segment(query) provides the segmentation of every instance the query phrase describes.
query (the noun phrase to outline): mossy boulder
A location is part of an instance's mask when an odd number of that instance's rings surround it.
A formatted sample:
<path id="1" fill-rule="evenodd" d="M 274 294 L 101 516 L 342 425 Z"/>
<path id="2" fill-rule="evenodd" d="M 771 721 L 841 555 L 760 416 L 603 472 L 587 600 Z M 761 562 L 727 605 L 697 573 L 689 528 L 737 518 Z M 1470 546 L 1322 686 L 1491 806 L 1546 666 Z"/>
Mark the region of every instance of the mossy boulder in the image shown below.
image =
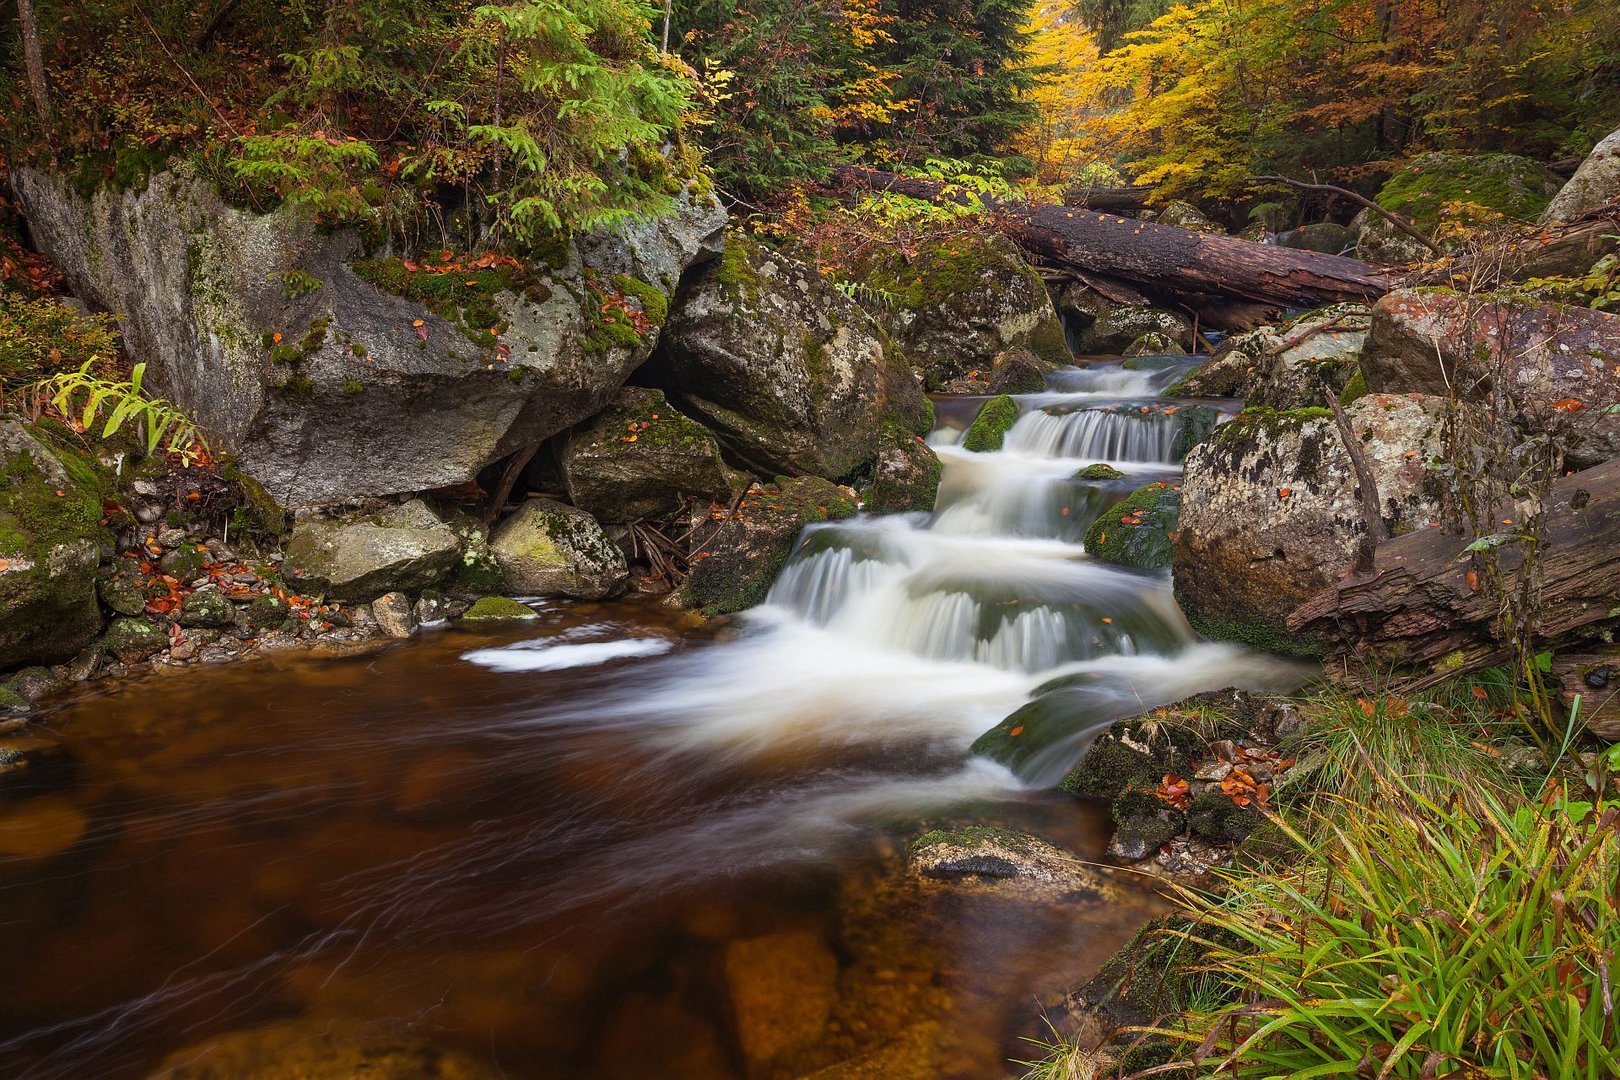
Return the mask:
<path id="1" fill-rule="evenodd" d="M 683 603 L 714 616 L 743 610 L 764 601 L 781 568 L 793 552 L 795 541 L 806 525 L 853 516 L 857 509 L 855 501 L 845 490 L 819 477 L 778 478 L 775 483 L 754 489 L 741 502 L 738 513 L 718 521 L 702 520 L 692 535 L 692 548 L 702 556 L 692 561 L 690 574 L 677 595 Z"/>
<path id="2" fill-rule="evenodd" d="M 1291 655 L 1313 655 L 1317 644 L 1286 629 L 1286 617 L 1308 598 L 1338 578 L 1350 564 L 1365 527 L 1356 475 L 1331 413 L 1326 407 L 1284 411 L 1250 407 L 1186 457 L 1173 559 L 1175 597 L 1194 628 L 1207 637 L 1241 642 L 1256 648 Z M 1443 485 L 1429 469 L 1442 456 L 1442 402 L 1435 398 L 1373 394 L 1360 399 L 1348 408 L 1352 428 L 1368 459 L 1377 487 L 1384 525 L 1392 535 L 1424 527 L 1438 517 Z"/>
<path id="3" fill-rule="evenodd" d="M 865 259 L 854 271 L 869 310 L 917 368 L 931 391 L 975 371 L 989 373 L 999 355 L 1012 348 L 1026 348 L 1045 365 L 1070 363 L 1071 359 L 1061 324 L 1047 289 L 1016 246 L 1003 235 L 971 233 L 931 240 L 910 254 L 889 246 Z"/>
<path id="4" fill-rule="evenodd" d="M 1117 858 L 1136 861 L 1151 857 L 1165 844 L 1181 835 L 1186 828 L 1187 819 L 1184 813 L 1159 798 L 1150 787 L 1127 790 L 1113 799 L 1110 805 L 1110 816 L 1114 826 L 1114 832 L 1107 853 Z M 1158 778 L 1154 778 L 1151 785 L 1156 787 Z"/>
<path id="5" fill-rule="evenodd" d="M 1013 394 L 1032 394 L 1042 392 L 1046 386 L 1046 373 L 1052 366 L 1025 348 L 1020 347 L 1008 350 L 997 356 L 987 384 L 987 393 L 994 395 Z"/>
<path id="6" fill-rule="evenodd" d="M 1155 335 L 1184 349 L 1192 345 L 1192 321 L 1180 314 L 1146 306 L 1117 305 L 1097 297 L 1090 306 L 1098 313 L 1092 316 L 1077 305 L 1071 306 L 1065 322 L 1070 329 L 1076 352 L 1085 355 L 1124 355 L 1131 346 L 1147 335 Z"/>
<path id="7" fill-rule="evenodd" d="M 980 453 L 1001 450 L 1006 434 L 1019 418 L 1018 406 L 1009 395 L 1001 395 L 986 401 L 972 423 L 964 432 L 961 442 L 963 449 Z"/>
<path id="8" fill-rule="evenodd" d="M 461 617 L 461 623 L 477 626 L 506 625 L 539 619 L 538 613 L 526 605 L 506 597 L 488 596 L 478 599 Z"/>
<path id="9" fill-rule="evenodd" d="M 498 591 L 504 587 L 504 574 L 489 545 L 490 530 L 483 521 L 463 512 L 456 512 L 447 517 L 446 523 L 457 536 L 460 553 L 450 574 L 443 584 L 447 591 L 460 595 L 479 596 Z"/>
<path id="10" fill-rule="evenodd" d="M 1426 234 L 1432 235 L 1444 214 L 1463 224 L 1489 224 L 1501 217 L 1510 222 L 1535 221 L 1561 186 L 1558 178 L 1532 159 L 1508 154 L 1463 154 L 1436 152 L 1422 155 L 1399 169 L 1382 187 L 1375 199 L 1381 207 L 1404 215 Z"/>
<path id="11" fill-rule="evenodd" d="M 912 433 L 925 434 L 932 425 L 932 407 L 899 351 L 859 305 L 829 284 L 812 266 L 740 234 L 729 233 L 723 256 L 689 277 L 665 330 L 665 343 L 650 370 L 676 407 L 714 432 L 727 458 L 760 476 L 793 475 L 846 476 L 871 463 L 886 425 L 896 424 Z"/>
<path id="12" fill-rule="evenodd" d="M 216 589 L 208 588 L 197 590 L 188 595 L 183 602 L 177 621 L 184 627 L 207 628 L 222 628 L 232 626 L 235 620 L 235 607 L 229 599 Z"/>
<path id="13" fill-rule="evenodd" d="M 1276 234 L 1273 242 L 1279 247 L 1336 255 L 1341 254 L 1354 246 L 1358 240 L 1355 228 L 1331 222 L 1320 222 L 1305 225 Z"/>
<path id="14" fill-rule="evenodd" d="M 1105 462 L 1097 462 L 1078 470 L 1075 474 L 1075 478 L 1080 480 L 1095 481 L 1115 480 L 1124 478 L 1126 474 L 1120 470 Z"/>
<path id="15" fill-rule="evenodd" d="M 94 637 L 102 626 L 97 596 L 97 570 L 102 545 L 111 539 L 102 525 L 102 481 L 91 461 L 42 429 L 0 417 L 0 671 L 34 662 L 52 662 L 68 659 Z"/>
<path id="16" fill-rule="evenodd" d="M 1188 774 L 1194 761 L 1206 749 L 1207 725 L 1201 714 L 1189 712 L 1184 716 L 1180 709 L 1165 709 L 1158 715 L 1138 715 L 1119 720 L 1097 735 L 1080 760 L 1061 782 L 1061 789 L 1084 797 L 1113 799 L 1133 789 L 1156 786 L 1165 774 Z"/>
<path id="17" fill-rule="evenodd" d="M 1620 455 L 1620 316 L 1583 307 L 1552 304 L 1506 292 L 1469 297 L 1447 289 L 1411 289 L 1388 293 L 1372 308 L 1371 327 L 1358 362 L 1367 391 L 1376 394 L 1420 393 L 1482 401 L 1494 385 L 1506 385 L 1528 414 L 1536 416 L 1557 438 L 1571 467 L 1586 468 Z"/>
<path id="18" fill-rule="evenodd" d="M 670 516 L 692 498 L 705 502 L 724 496 L 730 487 L 717 441 L 707 428 L 676 410 L 658 390 L 626 386 L 604 411 L 569 436 L 561 454 L 560 468 L 571 502 L 601 521 L 619 523 Z"/>
<path id="19" fill-rule="evenodd" d="M 290 607 L 285 600 L 272 594 L 265 594 L 254 599 L 245 607 L 244 612 L 250 624 L 258 629 L 270 629 L 283 625 L 290 613 Z"/>
<path id="20" fill-rule="evenodd" d="M 1196 206 L 1184 200 L 1172 200 L 1164 205 L 1152 220 L 1157 224 L 1194 231 L 1225 235 L 1225 229 L 1214 222 Z"/>
<path id="21" fill-rule="evenodd" d="M 1338 394 L 1355 375 L 1371 322 L 1370 310 L 1364 305 L 1347 303 L 1323 307 L 1276 326 L 1264 326 L 1232 336 L 1223 342 L 1209 362 L 1165 391 L 1170 396 L 1242 398 L 1250 405 L 1286 410 L 1325 405 L 1323 384 Z"/>
<path id="22" fill-rule="evenodd" d="M 1568 221 L 1615 198 L 1620 197 L 1620 129 L 1600 140 L 1586 156 L 1573 176 L 1563 186 L 1545 208 L 1541 221 Z"/>
<path id="23" fill-rule="evenodd" d="M 418 498 L 374 513 L 358 513 L 335 517 L 310 514 L 298 521 L 287 544 L 282 571 L 288 584 L 299 591 L 359 603 L 391 591 L 415 591 L 440 583 L 453 569 L 461 550 L 457 535 Z"/>
<path id="24" fill-rule="evenodd" d="M 866 508 L 875 513 L 891 513 L 931 511 L 934 506 L 943 470 L 940 459 L 921 437 L 898 431 L 891 433 L 890 441 L 880 449 L 874 462 L 872 483 L 866 502 Z"/>
<path id="25" fill-rule="evenodd" d="M 598 411 L 657 345 L 659 304 L 670 296 L 684 268 L 707 252 L 725 213 L 710 200 L 683 200 L 674 214 L 585 237 L 563 237 L 555 254 L 487 262 L 469 256 L 408 258 L 368 253 L 362 235 L 323 227 L 307 207 L 285 203 L 264 214 L 226 201 L 197 166 L 181 162 L 137 185 L 78 191 L 69 175 L 18 167 L 10 174 L 35 240 L 66 275 L 77 297 L 122 315 L 120 329 L 130 357 L 148 362 L 147 384 L 183 406 L 283 508 L 328 505 L 356 496 L 396 495 L 465 483 L 511 449 L 563 431 Z"/>
<path id="26" fill-rule="evenodd" d="M 523 595 L 600 599 L 620 593 L 628 582 L 628 566 L 623 552 L 611 541 L 595 518 L 578 508 L 547 499 L 529 499 L 520 510 L 498 525 L 489 544 L 503 572 L 507 592 Z"/>
<path id="27" fill-rule="evenodd" d="M 1084 541 L 1088 553 L 1102 561 L 1143 570 L 1161 570 L 1170 567 L 1181 498 L 1179 489 L 1165 482 L 1156 482 L 1138 489 L 1124 500 L 1098 517 L 1087 530 Z"/>

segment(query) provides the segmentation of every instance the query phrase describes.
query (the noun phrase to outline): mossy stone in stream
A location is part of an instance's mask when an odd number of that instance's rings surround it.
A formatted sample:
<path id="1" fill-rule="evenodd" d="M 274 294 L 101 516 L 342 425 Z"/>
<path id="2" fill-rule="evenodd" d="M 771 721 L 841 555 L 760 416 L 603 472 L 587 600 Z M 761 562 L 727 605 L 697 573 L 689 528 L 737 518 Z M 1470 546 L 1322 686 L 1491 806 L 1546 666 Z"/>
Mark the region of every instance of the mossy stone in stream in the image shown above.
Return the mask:
<path id="1" fill-rule="evenodd" d="M 1207 742 L 1197 730 L 1169 719 L 1149 715 L 1133 717 L 1117 721 L 1096 737 L 1079 762 L 1061 782 L 1060 789 L 1081 796 L 1112 799 L 1133 788 L 1156 785 L 1165 774 L 1187 772 L 1198 755 L 1207 749 Z"/>
<path id="2" fill-rule="evenodd" d="M 1111 480 L 1123 478 L 1125 473 L 1104 462 L 1099 462 L 1087 466 L 1074 473 L 1075 479 L 1094 481 Z"/>
<path id="3" fill-rule="evenodd" d="M 476 601 L 462 616 L 461 623 L 479 626 L 487 626 L 518 623 L 538 619 L 539 615 L 531 608 L 515 600 L 497 596 L 486 596 Z"/>
<path id="4" fill-rule="evenodd" d="M 1130 860 L 1138 860 L 1150 857 L 1164 844 L 1182 834 L 1186 827 L 1186 815 L 1160 799 L 1150 790 L 1132 789 L 1115 798 L 1109 808 L 1116 831 L 1108 849 L 1111 855 Z"/>
<path id="5" fill-rule="evenodd" d="M 1220 843 L 1239 843 L 1246 839 L 1264 819 L 1253 806 L 1243 808 L 1216 787 L 1208 787 L 1194 796 L 1189 806 L 1187 817 L 1191 832 L 1201 838 Z"/>
<path id="6" fill-rule="evenodd" d="M 1010 395 L 1000 395 L 985 402 L 977 416 L 964 434 L 961 444 L 964 449 L 974 452 L 993 452 L 1001 449 L 1007 432 L 1019 418 L 1018 407 Z"/>
<path id="7" fill-rule="evenodd" d="M 1171 566 L 1173 538 L 1180 510 L 1180 491 L 1164 482 L 1155 482 L 1137 490 L 1120 503 L 1100 516 L 1087 531 L 1084 540 L 1087 551 L 1096 558 L 1113 564 L 1146 570 L 1160 570 Z"/>

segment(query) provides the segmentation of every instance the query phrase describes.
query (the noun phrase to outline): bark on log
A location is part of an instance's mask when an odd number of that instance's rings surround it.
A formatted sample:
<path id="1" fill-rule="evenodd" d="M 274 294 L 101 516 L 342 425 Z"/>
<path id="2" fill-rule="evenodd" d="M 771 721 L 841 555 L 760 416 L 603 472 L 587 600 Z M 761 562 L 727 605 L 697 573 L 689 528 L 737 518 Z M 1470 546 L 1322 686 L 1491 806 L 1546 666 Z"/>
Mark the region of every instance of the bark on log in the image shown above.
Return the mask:
<path id="1" fill-rule="evenodd" d="M 1270 305 L 1308 308 L 1336 302 L 1373 300 L 1390 289 L 1390 277 L 1356 259 L 1260 244 L 1232 237 L 1195 232 L 1087 210 L 985 197 L 981 199 L 1016 244 L 1056 265 L 1112 276 L 1154 290 L 1241 298 Z M 939 183 L 856 167 L 842 167 L 836 179 L 850 186 L 864 186 L 927 200 L 969 202 L 969 196 L 953 194 Z"/>
<path id="2" fill-rule="evenodd" d="M 1464 552 L 1474 537 L 1433 528 L 1401 536 L 1379 546 L 1371 574 L 1351 575 L 1316 595 L 1288 618 L 1289 629 L 1326 644 L 1325 660 L 1345 671 L 1388 663 L 1426 665 L 1447 657 L 1467 662 L 1499 652 L 1502 644 L 1492 631 L 1498 605 L 1488 589 L 1469 586 L 1474 557 Z M 1549 493 L 1538 559 L 1542 575 L 1541 610 L 1536 623 L 1537 637 L 1550 643 L 1581 639 L 1616 621 L 1620 605 L 1620 458 L 1558 480 Z M 1497 549 L 1511 589 L 1523 565 L 1522 548 L 1505 547 Z M 1503 509 L 1497 519 L 1514 517 L 1512 509 Z"/>

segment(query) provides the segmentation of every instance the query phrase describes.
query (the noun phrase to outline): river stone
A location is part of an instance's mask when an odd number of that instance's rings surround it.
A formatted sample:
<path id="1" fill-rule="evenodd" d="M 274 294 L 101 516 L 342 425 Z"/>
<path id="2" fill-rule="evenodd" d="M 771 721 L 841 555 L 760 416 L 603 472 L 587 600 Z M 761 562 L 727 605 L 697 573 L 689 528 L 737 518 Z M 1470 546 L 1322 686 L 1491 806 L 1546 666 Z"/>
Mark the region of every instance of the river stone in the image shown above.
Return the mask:
<path id="1" fill-rule="evenodd" d="M 1133 789 L 1122 793 L 1111 801 L 1110 816 L 1115 828 L 1107 850 L 1110 856 L 1129 861 L 1139 861 L 1154 856 L 1161 847 L 1182 834 L 1186 830 L 1187 816 L 1179 810 L 1159 799 L 1152 790 Z"/>
<path id="2" fill-rule="evenodd" d="M 560 468 L 571 502 L 603 522 L 624 523 L 647 518 L 665 518 L 679 510 L 689 497 L 706 504 L 730 491 L 728 477 L 715 437 L 707 428 L 677 411 L 658 390 L 625 386 L 602 413 L 569 436 L 561 455 Z"/>
<path id="3" fill-rule="evenodd" d="M 1357 243 L 1357 232 L 1354 228 L 1330 222 L 1321 222 L 1306 225 L 1277 234 L 1274 239 L 1275 244 L 1289 249 L 1311 251 L 1339 256 Z"/>
<path id="4" fill-rule="evenodd" d="M 444 584 L 446 590 L 457 595 L 476 596 L 497 592 L 504 587 L 504 575 L 489 545 L 490 529 L 482 520 L 464 512 L 458 511 L 449 515 L 445 523 L 457 537 L 460 554 L 451 574 Z"/>
<path id="5" fill-rule="evenodd" d="M 573 242 L 557 257 L 560 267 L 532 260 L 524 290 L 492 293 L 509 352 L 501 356 L 419 302 L 385 291 L 354 268 L 366 253 L 358 234 L 322 229 L 307 210 L 288 203 L 264 215 L 227 204 L 193 166 L 181 164 L 127 190 L 105 185 L 85 199 L 69 175 L 18 167 L 11 175 L 35 242 L 65 274 L 76 296 L 122 315 L 120 330 L 130 357 L 148 362 L 147 383 L 182 406 L 282 507 L 328 504 L 359 495 L 388 495 L 463 484 L 500 456 L 567 428 L 597 411 L 654 348 L 659 328 L 607 327 L 602 310 L 604 289 L 656 310 L 671 296 L 683 262 L 709 249 L 725 214 L 712 200 L 686 201 L 673 217 L 632 226 L 591 241 L 595 255 L 613 265 L 662 266 L 660 279 L 619 283 L 614 271 L 591 277 Z M 636 252 L 647 243 L 659 249 L 643 260 Z"/>
<path id="6" fill-rule="evenodd" d="M 1124 355 L 1128 357 L 1163 356 L 1185 356 L 1187 351 L 1176 341 L 1163 333 L 1151 332 L 1139 336 L 1124 350 Z"/>
<path id="7" fill-rule="evenodd" d="M 1285 618 L 1301 603 L 1336 580 L 1350 565 L 1365 529 L 1353 467 L 1328 408 L 1282 411 L 1247 409 L 1186 457 L 1173 563 L 1175 597 L 1192 626 L 1206 637 L 1235 641 L 1286 655 L 1315 655 L 1316 644 L 1285 629 Z M 1442 484 L 1428 466 L 1441 458 L 1443 401 L 1433 397 L 1372 394 L 1347 407 L 1352 427 L 1365 451 L 1376 482 L 1385 525 L 1392 536 L 1425 526 L 1438 517 Z"/>
<path id="8" fill-rule="evenodd" d="M 253 599 L 243 610 L 250 624 L 259 628 L 268 629 L 280 626 L 289 615 L 290 608 L 286 601 L 272 594 L 264 594 Z"/>
<path id="9" fill-rule="evenodd" d="M 143 617 L 119 617 L 114 619 L 97 644 L 102 651 L 126 663 L 131 663 L 143 660 L 167 648 L 170 642 L 169 636 L 154 619 Z"/>
<path id="10" fill-rule="evenodd" d="M 1030 394 L 1042 392 L 1046 384 L 1045 373 L 1051 366 L 1026 348 L 1020 347 L 1008 350 L 997 356 L 985 392 L 992 395 L 1015 394 Z"/>
<path id="11" fill-rule="evenodd" d="M 1166 390 L 1166 396 L 1241 397 L 1249 404 L 1284 410 L 1325 405 L 1323 382 L 1336 394 L 1341 394 L 1354 378 L 1370 324 L 1369 308 L 1359 304 L 1339 304 L 1315 310 L 1279 326 L 1265 326 L 1228 337 L 1206 365 Z M 1288 339 L 1308 331 L 1315 331 L 1279 353 L 1275 351 Z"/>
<path id="12" fill-rule="evenodd" d="M 1224 234 L 1225 230 L 1205 215 L 1198 207 L 1184 200 L 1172 200 L 1159 211 L 1154 220 L 1157 224 L 1194 231 L 1218 234 Z"/>
<path id="13" fill-rule="evenodd" d="M 777 1059 L 825 1040 L 832 1011 L 838 1000 L 839 961 L 822 934 L 807 928 L 730 941 L 725 948 L 723 967 L 739 1044 L 748 1063 L 750 1075 L 770 1075 L 770 1066 Z"/>
<path id="14" fill-rule="evenodd" d="M 1045 286 L 1012 241 L 1000 234 L 956 234 L 926 241 L 913 253 L 886 246 L 857 265 L 853 274 L 861 286 L 855 294 L 923 376 L 928 389 L 936 390 L 973 372 L 988 373 L 999 355 L 1011 348 L 1027 349 L 1046 365 L 1072 362 L 1059 317 Z"/>
<path id="15" fill-rule="evenodd" d="M 889 444 L 880 449 L 873 467 L 873 480 L 865 508 L 874 513 L 925 512 L 934 508 L 943 467 L 938 457 L 921 437 L 897 431 Z"/>
<path id="16" fill-rule="evenodd" d="M 691 549 L 695 554 L 687 580 L 676 593 L 677 601 L 709 615 L 725 614 L 747 609 L 764 600 L 779 571 L 794 550 L 794 542 L 806 525 L 853 516 L 857 509 L 855 500 L 841 488 L 819 477 L 798 477 L 756 487 L 743 498 L 737 513 L 712 521 L 706 511 L 700 511 L 692 532 Z"/>
<path id="17" fill-rule="evenodd" d="M 1060 900 L 1095 900 L 1113 894 L 1113 888 L 1095 871 L 1083 865 L 1073 855 L 1037 837 L 987 825 L 969 825 L 958 829 L 929 831 L 908 846 L 907 869 L 914 876 L 956 882 L 995 886 L 1028 898 Z"/>
<path id="18" fill-rule="evenodd" d="M 61 853 L 78 843 L 88 829 L 90 819 L 82 808 L 64 796 L 48 796 L 16 802 L 0 809 L 0 857 L 23 858 L 39 858 Z"/>
<path id="19" fill-rule="evenodd" d="M 1078 332 L 1075 343 L 1077 352 L 1086 355 L 1123 355 L 1133 344 L 1146 335 L 1155 334 L 1184 348 L 1192 344 L 1192 323 L 1180 314 L 1144 306 L 1111 306 Z"/>
<path id="20" fill-rule="evenodd" d="M 1177 526 L 1181 497 L 1179 489 L 1164 482 L 1154 482 L 1135 491 L 1120 503 L 1103 512 L 1089 527 L 1083 540 L 1088 553 L 1101 561 L 1142 570 L 1157 571 L 1171 566 L 1173 539 Z"/>
<path id="21" fill-rule="evenodd" d="M 138 562 L 127 559 L 119 559 L 97 582 L 97 594 L 102 603 L 116 614 L 135 616 L 142 614 L 147 600 L 144 585 L 144 576 L 140 571 Z"/>
<path id="22" fill-rule="evenodd" d="M 507 1074 L 460 1050 L 438 1046 L 421 1039 L 327 1021 L 290 1020 L 209 1038 L 176 1051 L 151 1074 L 149 1080 L 359 1080 L 496 1080 Z"/>
<path id="23" fill-rule="evenodd" d="M 1620 196 L 1620 129 L 1604 138 L 1593 147 L 1576 171 L 1549 203 L 1541 218 L 1541 222 L 1567 221 Z"/>
<path id="24" fill-rule="evenodd" d="M 415 499 L 373 514 L 356 514 L 335 518 L 308 514 L 296 523 L 286 548 L 282 571 L 286 581 L 300 592 L 323 595 L 344 601 L 361 602 L 389 590 L 413 591 L 436 584 L 451 571 L 459 554 L 458 536 L 419 499 Z"/>
<path id="25" fill-rule="evenodd" d="M 492 596 L 479 598 L 461 617 L 460 622 L 477 625 L 509 624 L 537 620 L 540 616 L 534 609 L 517 601 L 505 597 Z"/>
<path id="26" fill-rule="evenodd" d="M 963 434 L 960 445 L 966 450 L 979 453 L 1001 450 L 1006 434 L 1020 417 L 1016 402 L 1009 395 L 1001 395 L 985 402 L 973 421 Z"/>
<path id="27" fill-rule="evenodd" d="M 177 621 L 184 627 L 207 628 L 221 628 L 235 625 L 235 607 L 228 598 L 216 589 L 207 588 L 194 591 L 184 599 Z"/>
<path id="28" fill-rule="evenodd" d="M 395 591 L 383 595 L 372 602 L 371 610 L 379 628 L 388 637 L 398 639 L 410 638 L 415 628 L 415 622 L 412 604 L 409 597 L 403 593 Z"/>
<path id="29" fill-rule="evenodd" d="M 1367 390 L 1377 393 L 1417 393 L 1482 398 L 1494 378 L 1504 378 L 1525 412 L 1558 436 L 1570 467 L 1586 468 L 1620 455 L 1620 317 L 1582 307 L 1544 303 L 1503 293 L 1473 298 L 1449 290 L 1402 290 L 1385 295 L 1373 308 L 1371 327 L 1359 363 Z"/>
<path id="30" fill-rule="evenodd" d="M 727 233 L 724 256 L 694 273 L 682 287 L 682 301 L 672 315 L 655 369 L 677 407 L 715 432 L 728 457 L 763 477 L 778 474 L 843 477 L 872 461 L 886 423 L 923 435 L 932 425 L 932 408 L 902 356 L 860 306 L 827 283 L 813 267 L 737 233 Z"/>
<path id="31" fill-rule="evenodd" d="M 101 546 L 108 538 L 102 524 L 102 491 L 92 464 L 69 449 L 52 445 L 43 431 L 0 416 L 0 671 L 37 662 L 68 660 L 102 628 L 96 578 Z"/>
<path id="32" fill-rule="evenodd" d="M 584 599 L 599 599 L 620 593 L 628 582 L 628 568 L 624 554 L 607 536 L 594 518 L 580 509 L 548 499 L 532 499 L 497 527 L 490 545 L 505 577 L 507 591 L 520 595 L 563 596 Z"/>

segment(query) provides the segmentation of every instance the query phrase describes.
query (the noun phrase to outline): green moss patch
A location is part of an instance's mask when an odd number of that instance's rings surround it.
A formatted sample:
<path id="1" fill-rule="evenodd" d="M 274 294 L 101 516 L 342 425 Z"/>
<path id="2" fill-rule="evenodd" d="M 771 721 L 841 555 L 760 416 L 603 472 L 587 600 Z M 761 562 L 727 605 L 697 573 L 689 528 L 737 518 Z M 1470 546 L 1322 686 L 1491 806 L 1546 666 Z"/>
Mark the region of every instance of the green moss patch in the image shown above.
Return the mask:
<path id="1" fill-rule="evenodd" d="M 532 288 L 543 288 L 523 268 L 506 263 L 487 268 L 449 269 L 418 265 L 399 258 L 357 260 L 349 265 L 363 279 L 386 292 L 420 303 L 425 309 L 457 326 L 468 340 L 480 348 L 493 349 L 504 326 L 496 298 L 502 292 L 521 294 Z"/>
<path id="2" fill-rule="evenodd" d="M 1164 482 L 1156 482 L 1138 489 L 1119 504 L 1102 514 L 1087 530 L 1084 541 L 1088 553 L 1103 561 L 1144 570 L 1161 570 L 1171 565 L 1173 538 L 1179 517 L 1180 491 Z"/>
<path id="3" fill-rule="evenodd" d="M 1001 450 L 1007 431 L 1017 422 L 1019 414 L 1015 400 L 1010 395 L 1001 395 L 986 402 L 973 422 L 964 434 L 961 445 L 964 449 L 974 452 L 989 452 Z"/>
<path id="4" fill-rule="evenodd" d="M 1518 221 L 1532 221 L 1544 210 L 1552 196 L 1544 189 L 1549 175 L 1538 163 L 1515 155 L 1501 154 L 1465 155 L 1437 153 L 1420 156 L 1390 178 L 1377 195 L 1379 205 L 1409 217 L 1422 230 L 1432 232 L 1449 205 L 1479 208 Z M 1486 215 L 1462 213 L 1464 223 Z"/>

